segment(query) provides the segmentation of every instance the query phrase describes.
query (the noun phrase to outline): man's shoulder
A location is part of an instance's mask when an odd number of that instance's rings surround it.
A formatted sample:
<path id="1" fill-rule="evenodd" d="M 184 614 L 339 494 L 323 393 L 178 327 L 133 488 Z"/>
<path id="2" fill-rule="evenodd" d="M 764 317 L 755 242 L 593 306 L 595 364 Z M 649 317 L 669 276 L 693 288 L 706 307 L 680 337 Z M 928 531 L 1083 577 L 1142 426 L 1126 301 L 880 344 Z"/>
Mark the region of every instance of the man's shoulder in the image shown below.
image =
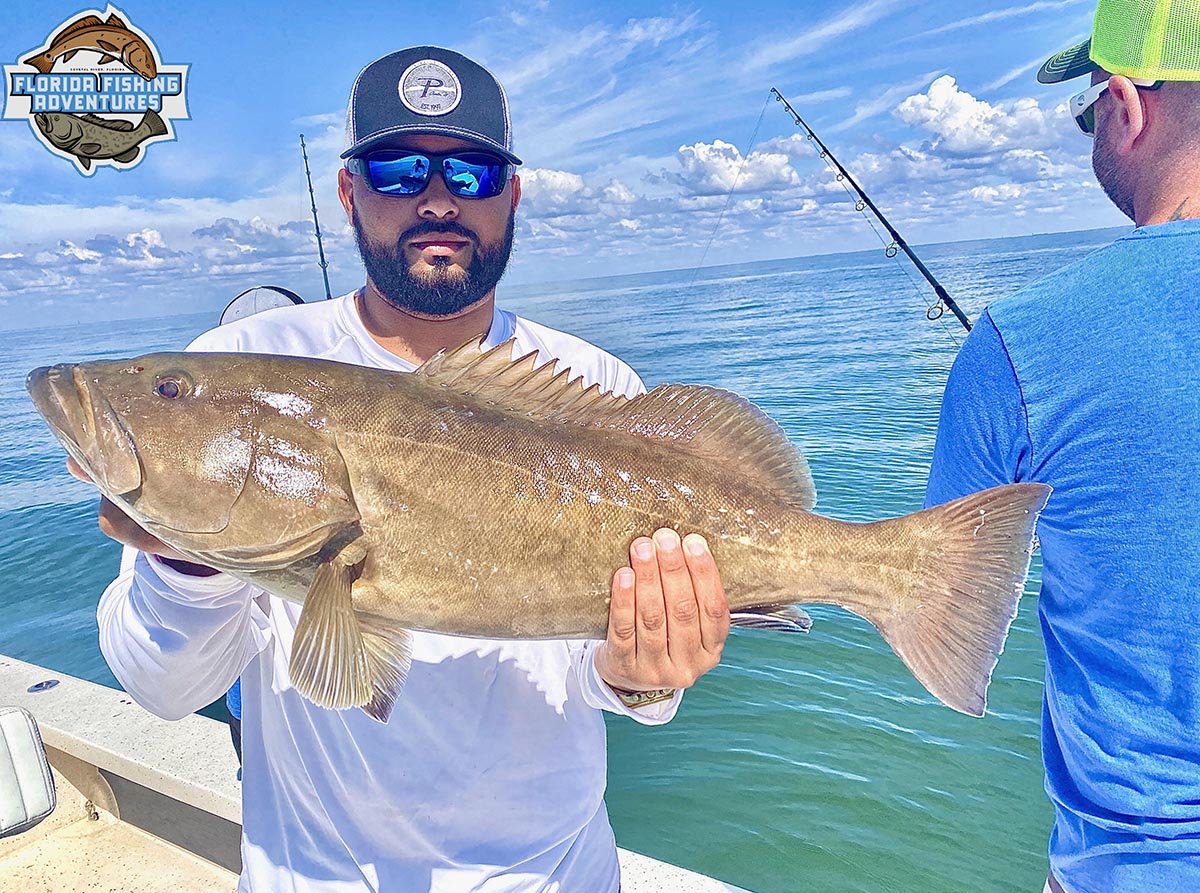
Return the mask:
<path id="1" fill-rule="evenodd" d="M 207 331 L 195 339 L 189 346 L 189 350 L 208 352 L 226 351 L 310 355 L 321 355 L 323 346 L 339 337 L 339 318 L 343 298 L 330 301 L 322 301 L 270 309 Z"/>
<path id="2" fill-rule="evenodd" d="M 603 389 L 630 396 L 645 390 L 641 380 L 631 367 L 614 355 L 579 337 L 518 316 L 515 320 L 514 336 L 522 353 L 537 349 L 544 361 L 554 359 L 560 368 L 569 368 L 589 385 L 598 383 Z"/>
<path id="3" fill-rule="evenodd" d="M 1168 292 L 1178 288 L 1177 262 L 1166 257 L 1188 258 L 1191 264 L 1196 264 L 1195 246 L 1200 237 L 1200 228 L 1184 229 L 1170 224 L 1135 229 L 1062 268 L 1041 277 L 989 305 L 994 322 L 1002 332 L 1011 326 L 1023 325 L 1043 320 L 1048 325 L 1059 325 L 1067 317 L 1085 318 L 1117 308 L 1123 310 L 1135 302 L 1159 300 L 1158 292 Z"/>

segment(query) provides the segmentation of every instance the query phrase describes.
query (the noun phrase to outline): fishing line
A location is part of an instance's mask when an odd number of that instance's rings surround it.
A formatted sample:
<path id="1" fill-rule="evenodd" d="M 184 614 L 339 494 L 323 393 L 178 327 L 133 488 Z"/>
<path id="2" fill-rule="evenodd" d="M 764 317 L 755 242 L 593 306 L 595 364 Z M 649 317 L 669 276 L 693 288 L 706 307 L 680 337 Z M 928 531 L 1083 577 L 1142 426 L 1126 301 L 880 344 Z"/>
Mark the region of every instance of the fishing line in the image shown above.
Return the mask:
<path id="1" fill-rule="evenodd" d="M 754 145 L 771 98 L 769 94 L 761 111 L 753 133 L 747 145 L 747 150 L 743 155 L 732 185 L 727 196 L 726 202 L 720 213 L 698 264 L 694 270 L 688 288 L 692 287 L 705 260 L 718 231 L 724 216 L 730 205 L 739 180 Z"/>
<path id="2" fill-rule="evenodd" d="M 886 243 L 868 217 L 873 230 L 885 247 L 885 255 L 893 259 L 901 250 L 908 256 L 913 265 L 933 288 L 938 299 L 936 303 L 927 306 L 926 317 L 932 321 L 941 319 L 945 309 L 949 309 L 967 331 L 971 331 L 971 325 L 965 314 L 866 193 L 834 155 L 777 89 L 773 87 L 769 91 L 784 107 L 793 119 L 796 126 L 803 128 L 806 138 L 820 148 L 819 156 L 835 173 L 836 179 L 853 199 L 856 193 L 855 208 L 866 217 L 867 208 L 891 236 L 891 243 Z M 910 281 L 916 289 L 916 282 L 909 276 Z M 908 276 L 907 268 L 902 265 L 903 269 Z"/>
<path id="3" fill-rule="evenodd" d="M 850 198 L 854 199 L 855 210 L 859 212 L 884 247 L 885 257 L 896 259 L 900 249 L 895 240 L 886 241 L 866 210 L 866 202 L 852 192 L 841 173 L 830 163 L 827 151 L 820 151 L 819 156 L 823 161 Z M 944 308 L 940 299 L 929 304 L 925 299 L 925 295 L 919 284 L 905 265 L 897 262 L 897 267 L 907 278 L 920 304 L 924 305 L 927 319 L 938 322 L 957 351 L 961 346 L 945 319 Z M 806 139 L 812 141 L 814 136 L 806 135 Z"/>

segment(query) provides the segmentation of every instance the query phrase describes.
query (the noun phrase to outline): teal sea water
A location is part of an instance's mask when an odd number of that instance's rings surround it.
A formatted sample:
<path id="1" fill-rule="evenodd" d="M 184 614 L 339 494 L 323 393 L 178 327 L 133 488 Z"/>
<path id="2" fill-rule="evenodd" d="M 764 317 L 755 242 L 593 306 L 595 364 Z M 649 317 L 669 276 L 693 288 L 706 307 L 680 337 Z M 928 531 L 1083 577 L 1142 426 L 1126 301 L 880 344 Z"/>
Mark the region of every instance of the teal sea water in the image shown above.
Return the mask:
<path id="1" fill-rule="evenodd" d="M 736 631 L 719 666 L 687 694 L 679 717 L 666 727 L 648 730 L 615 718 L 609 722 L 609 809 L 620 845 L 764 893 L 803 891 L 917 893 L 1039 890 L 1052 812 L 1042 791 L 1038 736 L 1044 656 L 1036 621 L 1037 557 L 1031 580 L 993 682 L 987 718 L 971 720 L 935 703 L 865 621 L 834 608 L 812 608 L 815 624 L 808 637 Z M 738 391 L 772 415 L 809 459 L 818 491 L 818 512 L 845 520 L 872 520 L 920 509 L 942 388 L 963 332 L 951 316 L 930 323 L 903 265 L 877 251 L 501 289 L 501 305 L 604 346 L 632 364 L 649 386 L 668 381 L 710 384 Z M 0 332 L 0 514 L 3 581 L 0 653 L 117 687 L 98 649 L 94 609 L 98 596 L 117 569 L 119 548 L 97 531 L 95 492 L 65 473 L 64 455 L 24 395 L 24 375 L 37 365 L 179 348 L 215 322 L 215 314 L 81 326 L 62 320 L 41 329 Z M 919 251 L 972 319 L 990 302 L 1112 240 L 1113 230 L 932 246 Z"/>

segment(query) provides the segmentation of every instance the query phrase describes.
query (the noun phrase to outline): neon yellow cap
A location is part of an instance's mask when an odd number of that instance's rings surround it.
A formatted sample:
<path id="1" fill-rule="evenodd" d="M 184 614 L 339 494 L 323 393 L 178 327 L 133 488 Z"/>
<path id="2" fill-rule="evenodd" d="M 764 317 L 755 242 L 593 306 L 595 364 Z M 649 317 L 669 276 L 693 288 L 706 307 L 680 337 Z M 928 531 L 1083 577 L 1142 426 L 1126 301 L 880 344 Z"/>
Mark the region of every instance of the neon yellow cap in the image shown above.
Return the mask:
<path id="1" fill-rule="evenodd" d="M 1055 83 L 1102 69 L 1110 73 L 1148 80 L 1200 81 L 1200 0 L 1098 0 L 1092 38 L 1055 55 L 1042 66 L 1036 78 L 1043 83 Z"/>

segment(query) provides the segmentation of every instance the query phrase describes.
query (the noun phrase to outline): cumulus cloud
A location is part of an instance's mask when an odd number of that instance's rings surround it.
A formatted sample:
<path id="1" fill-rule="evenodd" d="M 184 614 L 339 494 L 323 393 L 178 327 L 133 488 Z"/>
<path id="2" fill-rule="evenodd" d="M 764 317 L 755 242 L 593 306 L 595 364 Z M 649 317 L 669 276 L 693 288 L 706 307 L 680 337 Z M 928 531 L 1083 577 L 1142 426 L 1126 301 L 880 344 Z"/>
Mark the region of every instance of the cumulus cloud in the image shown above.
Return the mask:
<path id="1" fill-rule="evenodd" d="M 752 151 L 745 157 L 736 146 L 718 139 L 710 143 L 700 142 L 679 147 L 678 154 L 680 172 L 669 177 L 688 195 L 725 195 L 731 191 L 754 192 L 774 187 L 789 187 L 799 184 L 799 177 L 791 167 L 788 154 L 769 151 Z"/>
<path id="2" fill-rule="evenodd" d="M 993 104 L 978 99 L 959 88 L 954 77 L 945 75 L 936 79 L 925 92 L 908 97 L 896 108 L 896 116 L 907 124 L 921 128 L 933 134 L 932 148 L 954 153 L 975 154 L 1012 148 L 1035 148 L 1058 144 L 1063 133 L 1061 122 L 1063 114 L 1057 110 L 1043 110 L 1035 99 L 1027 98 Z"/>

